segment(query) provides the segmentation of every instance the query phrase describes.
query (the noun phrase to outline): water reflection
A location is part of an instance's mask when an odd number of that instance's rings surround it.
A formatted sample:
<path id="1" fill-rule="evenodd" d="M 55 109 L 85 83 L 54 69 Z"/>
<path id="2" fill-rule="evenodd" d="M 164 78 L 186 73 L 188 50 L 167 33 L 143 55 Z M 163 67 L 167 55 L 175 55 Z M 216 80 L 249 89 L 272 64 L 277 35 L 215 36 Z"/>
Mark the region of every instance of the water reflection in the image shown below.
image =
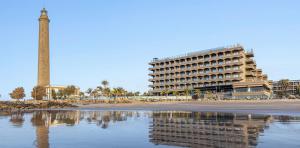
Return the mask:
<path id="1" fill-rule="evenodd" d="M 9 121 L 13 127 L 22 128 L 26 119 L 23 115 L 29 115 L 31 124 L 36 129 L 35 134 L 36 138 L 34 142 L 35 147 L 40 148 L 47 148 L 51 147 L 51 143 L 49 141 L 50 127 L 63 126 L 76 126 L 82 122 L 87 123 L 87 126 L 95 126 L 109 131 L 110 124 L 118 122 L 127 121 L 128 119 L 144 117 L 148 118 L 150 122 L 149 125 L 149 142 L 156 145 L 187 147 L 257 147 L 259 137 L 270 125 L 273 121 L 281 122 L 286 124 L 293 121 L 299 121 L 299 117 L 262 115 L 240 114 L 220 113 L 183 112 L 149 112 L 127 111 L 30 111 L 22 112 L 18 111 L 16 112 L 0 112 L 0 120 L 9 118 Z M 138 129 L 141 130 L 148 130 L 148 129 Z"/>
<path id="2" fill-rule="evenodd" d="M 186 147 L 245 147 L 256 146 L 259 133 L 264 131 L 264 128 L 268 127 L 269 123 L 274 119 L 270 116 L 258 115 L 242 115 L 222 113 L 200 113 L 196 112 L 192 113 L 188 112 L 159 112 L 157 113 L 153 113 L 153 118 L 152 127 L 150 133 L 150 141 L 156 144 L 161 144 L 166 145 Z"/>

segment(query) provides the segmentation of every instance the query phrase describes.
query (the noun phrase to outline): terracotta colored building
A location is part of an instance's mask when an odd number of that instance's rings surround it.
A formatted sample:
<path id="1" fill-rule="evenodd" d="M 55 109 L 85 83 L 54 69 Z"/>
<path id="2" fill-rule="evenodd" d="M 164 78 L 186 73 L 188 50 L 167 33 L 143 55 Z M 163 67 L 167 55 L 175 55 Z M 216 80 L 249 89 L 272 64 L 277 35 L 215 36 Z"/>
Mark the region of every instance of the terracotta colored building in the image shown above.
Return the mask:
<path id="1" fill-rule="evenodd" d="M 254 55 L 253 50 L 247 51 L 240 44 L 228 47 L 224 47 L 189 53 L 184 55 L 159 59 L 155 58 L 148 64 L 152 67 L 149 68 L 151 77 L 148 81 L 152 82 L 150 86 L 152 95 L 161 95 L 162 91 L 170 93 L 173 91 L 177 91 L 182 94 L 183 94 L 186 89 L 190 90 L 193 95 L 197 89 L 201 91 L 201 93 L 212 92 L 222 98 L 247 99 L 256 99 L 254 98 L 266 99 L 270 98 L 272 90 L 272 82 L 268 80 L 268 76 L 262 72 L 262 69 L 257 68 L 257 65 L 254 59 Z"/>

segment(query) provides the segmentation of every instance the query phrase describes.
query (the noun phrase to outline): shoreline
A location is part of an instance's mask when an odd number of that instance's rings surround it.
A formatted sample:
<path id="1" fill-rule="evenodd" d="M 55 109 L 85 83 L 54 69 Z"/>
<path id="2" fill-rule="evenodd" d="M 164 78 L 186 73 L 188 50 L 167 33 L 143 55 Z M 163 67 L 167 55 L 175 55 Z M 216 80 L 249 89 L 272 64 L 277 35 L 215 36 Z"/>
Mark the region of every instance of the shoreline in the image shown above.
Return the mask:
<path id="1" fill-rule="evenodd" d="M 109 110 L 122 110 L 126 111 L 130 110 L 147 111 L 177 111 L 200 112 L 219 112 L 238 113 L 261 114 L 284 115 L 295 115 L 300 116 L 300 100 L 221 100 L 217 101 L 208 100 L 204 101 L 173 101 L 153 102 L 149 102 L 133 101 L 130 103 L 118 103 L 114 104 L 104 103 L 93 103 L 85 104 L 81 102 L 63 102 L 59 103 L 57 102 L 51 107 L 46 107 L 40 108 L 36 107 L 24 108 L 13 108 L 8 109 L 9 110 L 14 110 L 19 111 L 26 110 L 85 110 L 89 111 L 102 110 L 108 111 Z M 6 110 L 0 107 L 0 111 L 5 111 Z"/>
<path id="2" fill-rule="evenodd" d="M 300 100 L 248 100 L 237 100 L 239 101 L 233 100 L 229 100 L 231 101 L 225 100 L 227 101 L 198 101 L 176 102 L 166 102 L 144 103 L 140 103 L 118 104 L 96 104 L 82 105 L 76 104 L 78 107 L 74 109 L 81 110 L 135 110 L 156 111 L 179 111 L 202 112 L 219 112 L 242 113 L 262 114 L 291 115 L 300 115 Z"/>

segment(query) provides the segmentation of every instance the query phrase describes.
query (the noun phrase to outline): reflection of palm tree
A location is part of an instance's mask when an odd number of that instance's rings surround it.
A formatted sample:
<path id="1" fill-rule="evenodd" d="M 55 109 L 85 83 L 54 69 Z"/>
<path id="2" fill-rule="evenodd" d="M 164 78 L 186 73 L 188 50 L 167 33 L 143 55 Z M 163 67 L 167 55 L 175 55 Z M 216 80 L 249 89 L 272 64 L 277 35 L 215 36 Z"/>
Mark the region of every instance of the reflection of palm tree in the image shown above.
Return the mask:
<path id="1" fill-rule="evenodd" d="M 18 113 L 13 113 L 11 116 L 10 122 L 12 122 L 14 126 L 22 126 L 22 125 L 24 122 L 23 113 L 21 112 L 16 112 Z"/>

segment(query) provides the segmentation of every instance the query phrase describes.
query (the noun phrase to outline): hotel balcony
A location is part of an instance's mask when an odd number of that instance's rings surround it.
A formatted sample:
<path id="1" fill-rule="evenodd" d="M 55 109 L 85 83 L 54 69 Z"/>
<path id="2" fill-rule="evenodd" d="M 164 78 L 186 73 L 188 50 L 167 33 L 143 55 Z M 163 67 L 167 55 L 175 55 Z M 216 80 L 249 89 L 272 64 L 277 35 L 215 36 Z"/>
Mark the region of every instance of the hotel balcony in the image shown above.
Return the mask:
<path id="1" fill-rule="evenodd" d="M 254 69 L 256 68 L 252 65 L 248 64 L 247 66 L 246 64 L 246 69 L 256 70 Z"/>
<path id="2" fill-rule="evenodd" d="M 150 67 L 152 68 L 148 68 L 148 70 L 153 71 L 155 70 L 155 67 Z"/>
<path id="3" fill-rule="evenodd" d="M 246 76 L 255 76 L 255 74 L 256 73 L 252 72 L 247 71 L 246 74 Z"/>
<path id="4" fill-rule="evenodd" d="M 154 82 L 154 79 L 148 79 L 148 81 L 153 82 Z"/>
<path id="5" fill-rule="evenodd" d="M 253 51 L 249 51 L 251 52 L 247 52 L 245 53 L 246 57 L 254 57 L 254 55 Z"/>
<path id="6" fill-rule="evenodd" d="M 147 74 L 150 76 L 154 76 L 156 74 L 152 73 Z"/>
<path id="7" fill-rule="evenodd" d="M 252 59 L 246 59 L 246 63 L 249 64 L 254 64 L 256 62 Z"/>

